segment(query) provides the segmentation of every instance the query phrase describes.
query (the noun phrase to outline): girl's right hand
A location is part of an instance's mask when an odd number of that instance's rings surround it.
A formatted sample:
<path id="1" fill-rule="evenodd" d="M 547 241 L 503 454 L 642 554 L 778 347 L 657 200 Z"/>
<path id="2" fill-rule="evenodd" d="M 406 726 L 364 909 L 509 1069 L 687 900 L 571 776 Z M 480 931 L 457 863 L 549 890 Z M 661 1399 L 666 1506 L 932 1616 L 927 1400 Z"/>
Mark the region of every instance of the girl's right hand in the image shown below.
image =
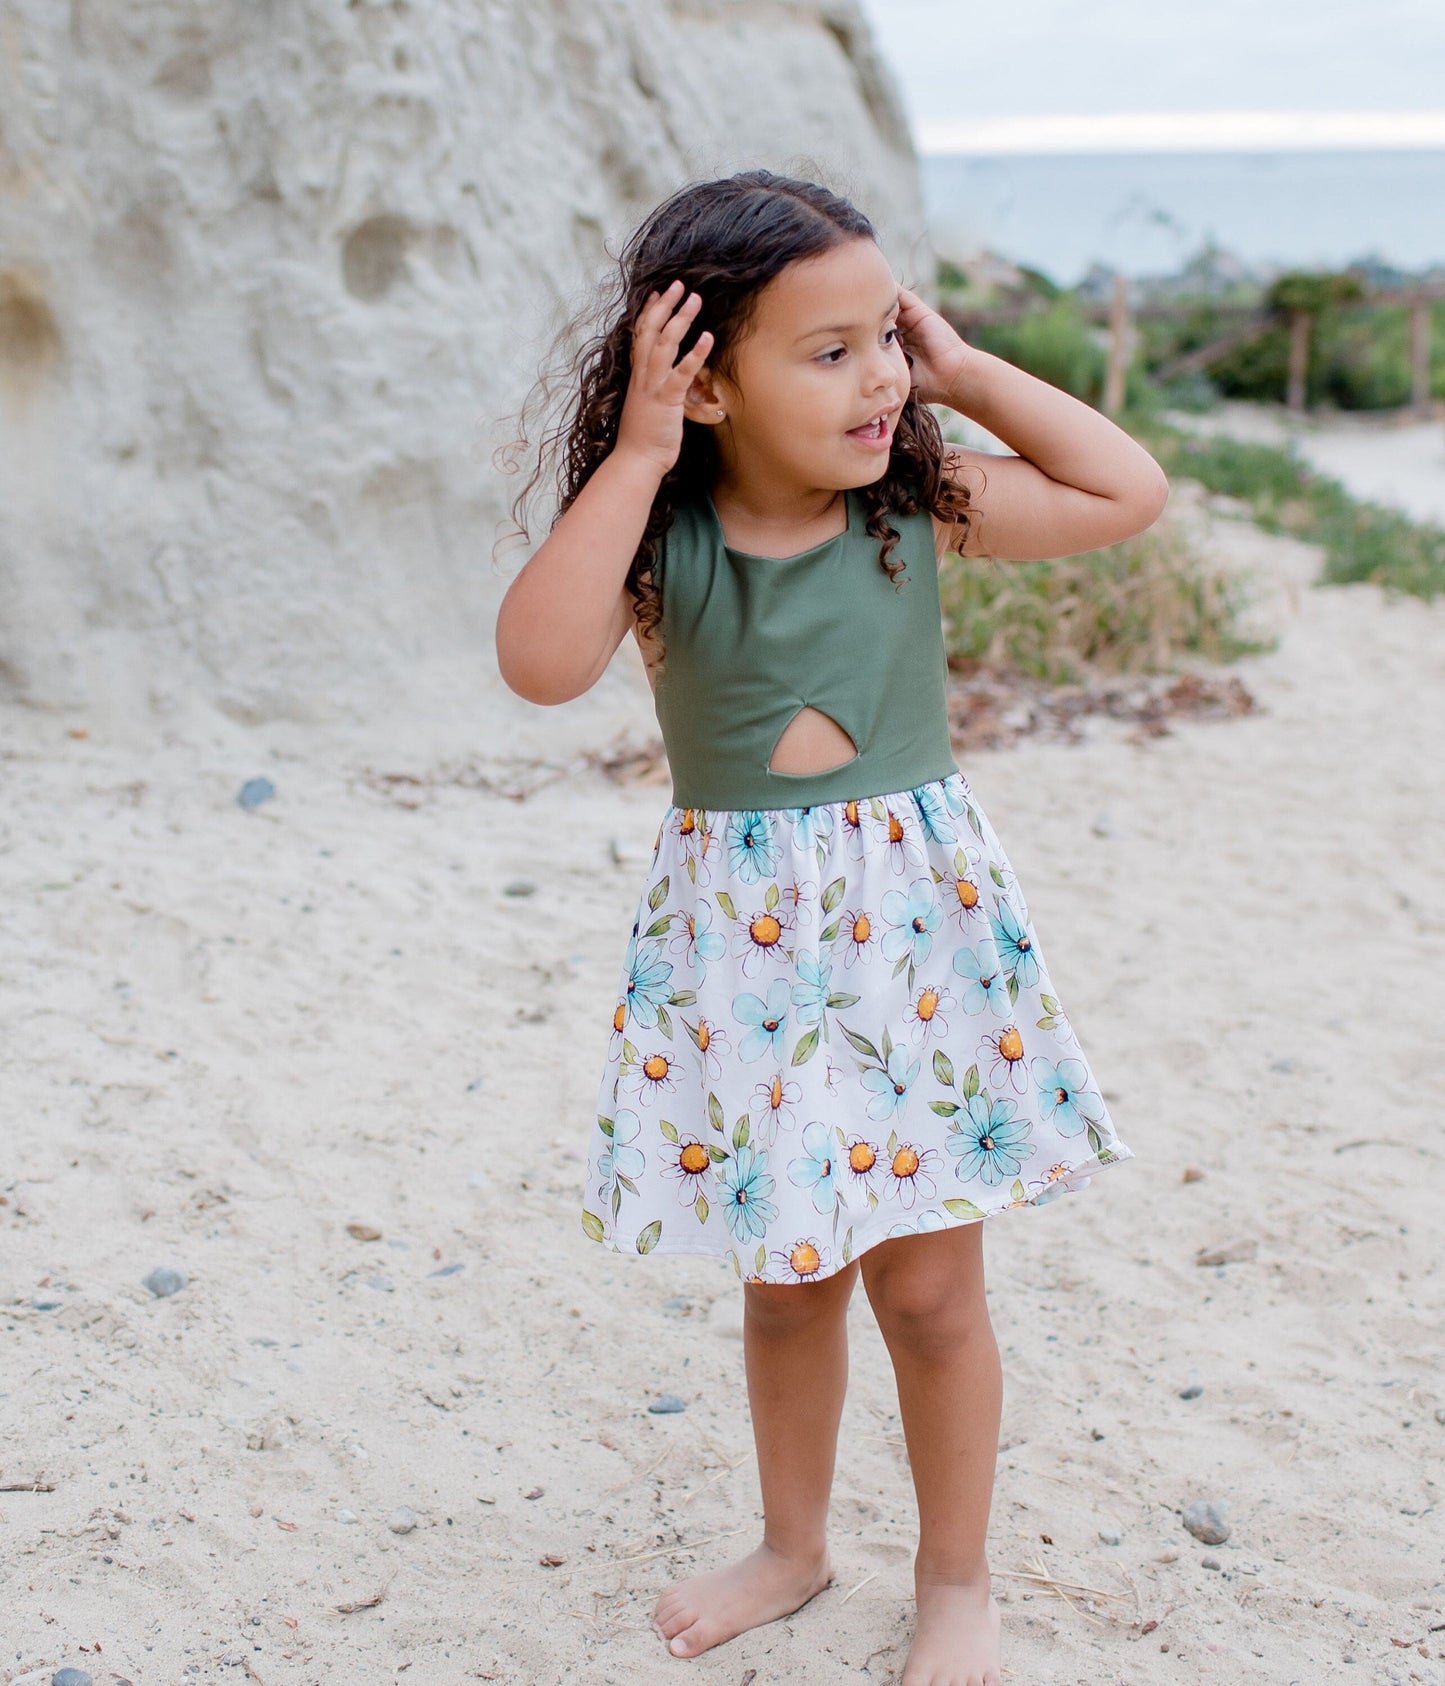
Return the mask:
<path id="1" fill-rule="evenodd" d="M 683 403 L 693 377 L 705 360 L 715 337 L 705 329 L 688 355 L 675 362 L 677 348 L 701 305 L 701 296 L 690 292 L 677 303 L 681 281 L 674 280 L 662 294 L 650 293 L 633 328 L 631 370 L 619 423 L 616 447 L 653 460 L 665 475 L 675 465 L 682 445 L 684 416 Z"/>

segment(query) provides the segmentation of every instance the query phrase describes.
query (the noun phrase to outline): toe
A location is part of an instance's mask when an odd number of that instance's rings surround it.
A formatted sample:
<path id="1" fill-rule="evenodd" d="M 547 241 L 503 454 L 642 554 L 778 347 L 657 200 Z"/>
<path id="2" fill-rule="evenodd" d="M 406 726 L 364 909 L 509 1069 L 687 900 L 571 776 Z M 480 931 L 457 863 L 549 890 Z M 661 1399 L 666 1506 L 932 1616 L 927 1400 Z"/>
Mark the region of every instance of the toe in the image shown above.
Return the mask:
<path id="1" fill-rule="evenodd" d="M 695 1624 L 696 1617 L 689 1611 L 682 1607 L 657 1624 L 658 1630 L 664 1638 L 670 1640 Z"/>
<path id="2" fill-rule="evenodd" d="M 676 1656 L 692 1656 L 705 1648 L 702 1622 L 694 1622 L 673 1636 L 669 1643 L 669 1650 Z"/>

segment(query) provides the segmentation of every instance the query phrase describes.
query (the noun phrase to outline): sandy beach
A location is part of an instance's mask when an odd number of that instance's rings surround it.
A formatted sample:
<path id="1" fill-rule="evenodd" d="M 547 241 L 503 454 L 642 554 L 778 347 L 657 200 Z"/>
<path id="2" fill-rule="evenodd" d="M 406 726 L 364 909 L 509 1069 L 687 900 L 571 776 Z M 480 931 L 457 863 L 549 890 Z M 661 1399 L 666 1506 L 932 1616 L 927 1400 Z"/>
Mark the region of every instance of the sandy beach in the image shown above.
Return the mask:
<path id="1" fill-rule="evenodd" d="M 749 1549 L 761 1529 L 739 1337 L 741 1291 L 726 1261 L 604 1254 L 579 1224 L 585 1144 L 632 907 L 669 788 L 607 778 L 584 752 L 653 736 L 647 688 L 630 644 L 590 696 L 551 711 L 433 674 L 413 716 L 363 725 L 247 727 L 202 715 L 146 735 L 82 717 L 0 709 L 0 1002 L 4 1115 L 0 1175 L 0 1681 L 42 1682 L 66 1665 L 104 1685 L 216 1681 L 633 1686 L 687 1679 L 727 1686 L 897 1681 L 911 1632 L 914 1505 L 889 1361 L 860 1285 L 832 1516 L 836 1582 L 801 1610 L 688 1662 L 670 1657 L 647 1623 L 661 1586 Z M 1445 797 L 1437 769 L 1445 706 L 1445 604 L 1387 599 L 1374 585 L 1314 589 L 1318 550 L 1258 533 L 1230 503 L 1182 485 L 1171 511 L 1258 581 L 1279 648 L 1232 665 L 1258 705 L 1238 720 L 1177 720 L 1159 737 L 1091 717 L 1079 744 L 1034 739 L 960 760 L 1020 875 L 1054 978 L 1134 1159 L 1048 1207 L 1001 1214 L 987 1229 L 990 1293 L 1006 1385 L 989 1554 L 1004 1611 L 1005 1679 L 1022 1683 L 1445 1682 L 1445 1310 L 1439 1240 L 1438 991 L 1445 960 Z M 1396 481 L 1417 514 L 1445 507 L 1440 425 Z M 1313 441 L 1335 473 L 1383 474 L 1367 422 Z M 1206 1546 L 1180 1517 L 1195 1500 L 1224 1506 L 1229 1538 Z M 186 1284 L 159 1297 L 142 1280 L 166 1265 Z M 275 787 L 253 810 L 235 799 L 253 777 Z"/>

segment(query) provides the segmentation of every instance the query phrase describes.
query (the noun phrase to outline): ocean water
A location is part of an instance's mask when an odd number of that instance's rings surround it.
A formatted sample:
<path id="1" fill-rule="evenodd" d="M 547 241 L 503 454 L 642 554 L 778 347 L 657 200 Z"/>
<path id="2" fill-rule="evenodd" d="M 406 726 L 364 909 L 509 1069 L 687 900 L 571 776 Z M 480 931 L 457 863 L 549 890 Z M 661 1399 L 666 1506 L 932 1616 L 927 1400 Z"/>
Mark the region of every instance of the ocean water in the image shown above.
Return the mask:
<path id="1" fill-rule="evenodd" d="M 925 205 L 935 244 L 944 255 L 963 255 L 982 247 L 1040 269 L 1060 285 L 1072 286 L 1095 261 L 1133 276 L 1172 274 L 1210 238 L 1251 266 L 1336 267 L 1367 257 L 1412 270 L 1445 263 L 1445 151 L 1320 151 L 1287 152 L 1074 154 L 961 156 L 926 155 L 921 159 Z"/>

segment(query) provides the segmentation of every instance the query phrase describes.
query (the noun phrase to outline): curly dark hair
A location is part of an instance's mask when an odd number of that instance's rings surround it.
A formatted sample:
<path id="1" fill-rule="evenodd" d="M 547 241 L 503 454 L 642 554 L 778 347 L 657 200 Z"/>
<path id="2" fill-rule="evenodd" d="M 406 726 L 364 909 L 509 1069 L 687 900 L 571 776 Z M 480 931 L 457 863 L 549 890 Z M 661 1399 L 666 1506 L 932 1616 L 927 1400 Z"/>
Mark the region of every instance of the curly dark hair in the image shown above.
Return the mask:
<path id="1" fill-rule="evenodd" d="M 538 402 L 548 403 L 559 380 L 573 396 L 568 411 L 542 439 L 535 469 L 510 508 L 517 532 L 530 539 L 522 512 L 551 455 L 557 458 L 557 522 L 615 444 L 629 376 L 633 327 L 652 290 L 661 291 L 676 277 L 703 302 L 678 347 L 679 360 L 705 329 L 715 336 L 708 363 L 733 379 L 735 349 L 745 334 L 762 289 L 791 262 L 818 255 L 853 239 L 878 237 L 871 221 L 848 200 L 821 184 L 759 168 L 683 186 L 655 208 L 626 241 L 616 261 L 618 269 L 561 336 L 562 367 L 542 370 L 518 417 L 520 438 L 501 448 L 507 473 L 515 472 L 515 451 L 527 447 L 526 425 Z M 937 420 L 913 387 L 900 411 L 886 475 L 858 490 L 868 512 L 864 530 L 880 540 L 879 563 L 895 580 L 905 565 L 889 556 L 902 535 L 886 519 L 891 511 L 908 516 L 924 509 L 966 532 L 970 522 L 968 492 L 944 473 L 946 448 Z M 661 591 L 652 573 L 658 542 L 671 524 L 676 504 L 710 491 L 716 473 L 712 428 L 685 421 L 679 458 L 662 480 L 625 582 L 641 632 L 661 649 Z M 572 356 L 565 351 L 591 323 L 601 328 Z"/>

